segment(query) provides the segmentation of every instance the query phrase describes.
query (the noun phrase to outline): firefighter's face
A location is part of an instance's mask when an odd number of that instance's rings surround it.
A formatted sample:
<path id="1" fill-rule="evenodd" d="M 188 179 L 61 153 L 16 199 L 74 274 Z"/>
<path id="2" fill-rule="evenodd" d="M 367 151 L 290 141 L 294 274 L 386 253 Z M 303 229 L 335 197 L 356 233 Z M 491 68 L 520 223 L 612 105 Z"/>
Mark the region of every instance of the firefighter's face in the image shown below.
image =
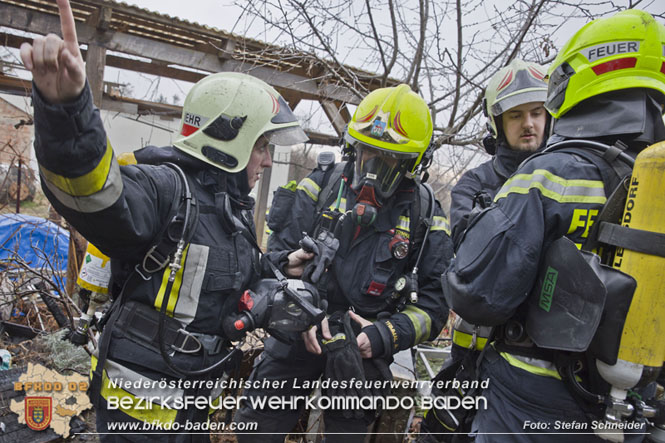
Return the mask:
<path id="1" fill-rule="evenodd" d="M 269 149 L 268 140 L 262 136 L 257 141 L 254 146 L 246 169 L 247 173 L 249 188 L 252 189 L 260 178 L 264 168 L 268 168 L 272 166 L 272 162 Z"/>
<path id="2" fill-rule="evenodd" d="M 547 120 L 547 112 L 543 106 L 543 102 L 529 102 L 514 107 L 508 110 L 501 115 L 503 131 L 507 142 L 511 149 L 519 151 L 535 151 L 541 145 L 544 138 L 544 133 Z"/>

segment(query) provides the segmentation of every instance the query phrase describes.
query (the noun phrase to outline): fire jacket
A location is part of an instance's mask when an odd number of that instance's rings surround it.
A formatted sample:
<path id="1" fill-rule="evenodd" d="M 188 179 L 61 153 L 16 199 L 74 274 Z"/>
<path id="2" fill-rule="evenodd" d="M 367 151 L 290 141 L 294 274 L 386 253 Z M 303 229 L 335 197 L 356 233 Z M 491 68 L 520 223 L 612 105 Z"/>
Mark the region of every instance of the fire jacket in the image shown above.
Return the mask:
<path id="1" fill-rule="evenodd" d="M 540 261 L 550 244 L 564 235 L 580 246 L 584 242 L 606 199 L 605 185 L 598 167 L 579 156 L 571 153 L 555 152 L 532 156 L 503 186 L 495 196 L 493 205 L 472 220 L 460 245 L 455 259 L 445 276 L 450 293 L 453 309 L 470 322 L 483 325 L 499 325 L 505 323 L 527 299 L 536 278 Z"/>
<path id="2" fill-rule="evenodd" d="M 530 156 L 533 152 L 517 151 L 508 148 L 504 142 L 500 141 L 497 145 L 495 156 L 490 160 L 472 169 L 465 172 L 451 191 L 451 206 L 450 210 L 451 234 L 454 245 L 458 246 L 472 214 L 477 213 L 489 205 L 503 184 L 515 171 L 523 160 Z"/>
<path id="3" fill-rule="evenodd" d="M 228 174 L 171 148 L 153 148 L 136 152 L 141 162 L 156 163 L 119 166 L 105 132 L 97 109 L 93 105 L 90 91 L 87 86 L 80 97 L 69 105 L 52 105 L 46 102 L 34 87 L 35 129 L 35 147 L 43 190 L 51 203 L 87 240 L 112 259 L 112 294 L 118 297 L 118 290 L 130 271 L 145 258 L 146 252 L 158 241 L 181 199 L 176 190 L 181 179 L 173 168 L 159 164 L 165 161 L 176 163 L 184 170 L 198 207 L 198 222 L 185 249 L 170 294 L 165 294 L 169 268 L 155 273 L 147 280 L 142 280 L 133 292 L 122 295 L 124 302 L 135 302 L 158 309 L 167 302 L 167 314 L 178 320 L 185 330 L 223 339 L 222 321 L 228 300 L 240 296 L 244 289 L 264 272 L 256 250 L 243 236 L 227 231 L 221 219 L 234 215 L 252 232 L 251 201 L 241 190 L 245 174 Z M 112 334 L 101 394 L 135 396 L 141 393 L 107 385 L 106 378 L 124 379 L 127 383 L 148 378 L 180 378 L 167 369 L 158 349 L 134 341 L 120 328 L 106 328 L 104 334 Z M 126 414 L 140 420 L 173 421 L 177 410 L 161 409 L 157 403 L 151 409 L 156 415 L 149 416 L 147 411 L 121 408 Z M 176 361 L 188 369 L 199 369 L 204 366 L 202 354 L 175 354 Z M 167 388 L 161 391 L 151 390 L 150 395 L 175 398 L 183 395 L 183 389 Z M 219 202 L 225 194 L 230 197 L 232 214 L 225 213 Z"/>
<path id="4" fill-rule="evenodd" d="M 443 297 L 438 274 L 446 269 L 453 254 L 448 222 L 438 202 L 436 202 L 433 224 L 425 245 L 419 267 L 418 278 L 418 303 L 407 303 L 399 313 L 395 308 L 394 285 L 399 277 L 411 272 L 418 252 L 410 238 L 409 255 L 401 260 L 394 257 L 391 252 L 390 242 L 398 232 L 409 237 L 411 206 L 419 197 L 415 186 L 411 180 L 404 182 L 386 204 L 379 209 L 377 218 L 371 226 L 359 230 L 350 216 L 344 219 L 338 235 L 340 246 L 328 271 L 327 286 L 328 312 L 353 307 L 358 314 L 375 320 L 380 313 L 385 313 L 373 325 L 363 329 L 371 340 L 373 356 L 389 355 L 436 337 L 440 331 L 448 314 L 448 307 Z M 284 206 L 288 205 L 288 217 L 271 236 L 269 247 L 273 251 L 297 249 L 304 232 L 312 235 L 319 222 L 316 207 L 321 191 L 325 185 L 325 172 L 316 169 L 298 184 L 293 203 L 274 201 L 270 218 L 283 216 Z M 356 201 L 356 193 L 345 182 L 340 208 L 342 212 L 352 209 Z M 419 218 L 425 218 L 426 214 L 421 213 Z"/>

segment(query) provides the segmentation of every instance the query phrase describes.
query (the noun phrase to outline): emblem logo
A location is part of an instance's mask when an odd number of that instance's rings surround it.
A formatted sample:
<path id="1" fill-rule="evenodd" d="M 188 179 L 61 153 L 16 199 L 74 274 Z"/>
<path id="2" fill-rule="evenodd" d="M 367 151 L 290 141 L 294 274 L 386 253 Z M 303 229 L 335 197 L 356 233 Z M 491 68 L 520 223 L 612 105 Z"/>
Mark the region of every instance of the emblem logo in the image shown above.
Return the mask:
<path id="1" fill-rule="evenodd" d="M 378 119 L 376 119 L 373 123 L 370 131 L 371 135 L 377 137 L 381 137 L 385 131 L 387 126 L 386 122 L 384 122 Z"/>
<path id="2" fill-rule="evenodd" d="M 50 424 L 52 416 L 52 397 L 25 397 L 25 415 L 26 423 L 30 429 L 37 431 L 45 430 Z"/>

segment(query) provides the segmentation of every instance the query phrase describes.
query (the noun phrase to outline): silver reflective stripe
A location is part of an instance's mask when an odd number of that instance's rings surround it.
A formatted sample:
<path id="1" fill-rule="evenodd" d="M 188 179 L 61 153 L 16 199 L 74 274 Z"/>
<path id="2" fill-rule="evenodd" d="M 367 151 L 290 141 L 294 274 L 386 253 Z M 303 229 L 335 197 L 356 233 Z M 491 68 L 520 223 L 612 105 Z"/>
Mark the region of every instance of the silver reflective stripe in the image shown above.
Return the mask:
<path id="1" fill-rule="evenodd" d="M 122 194 L 123 184 L 118 163 L 113 156 L 106 180 L 101 190 L 93 194 L 86 196 L 73 196 L 61 190 L 53 183 L 49 181 L 44 174 L 40 173 L 40 175 L 50 192 L 65 206 L 78 212 L 87 213 L 97 212 L 107 208 L 114 204 Z"/>
<path id="2" fill-rule="evenodd" d="M 494 199 L 495 202 L 511 193 L 526 194 L 532 189 L 536 189 L 540 191 L 542 195 L 546 197 L 561 203 L 590 203 L 604 204 L 606 200 L 603 181 L 597 180 L 573 179 L 565 179 L 543 169 L 537 169 L 533 173 L 527 174 L 517 174 L 510 178 L 502 187 Z"/>
<path id="3" fill-rule="evenodd" d="M 297 189 L 302 191 L 306 193 L 314 202 L 318 202 L 318 197 L 321 190 L 320 186 L 313 181 L 309 178 L 305 178 L 298 184 Z"/>
<path id="4" fill-rule="evenodd" d="M 408 317 L 414 327 L 415 333 L 414 345 L 428 339 L 431 331 L 431 318 L 426 312 L 411 304 L 407 304 L 406 308 L 401 313 Z"/>
<path id="5" fill-rule="evenodd" d="M 447 233 L 448 234 L 450 234 L 450 226 L 447 218 L 446 217 L 438 216 L 434 216 L 433 218 L 433 222 L 431 230 L 434 231 L 441 230 Z"/>
<path id="6" fill-rule="evenodd" d="M 407 238 L 409 237 L 410 229 L 410 218 L 406 216 L 399 216 L 398 222 L 396 226 L 396 230 L 397 229 L 404 232 L 405 233 Z"/>
<path id="7" fill-rule="evenodd" d="M 174 317 L 178 319 L 185 326 L 189 325 L 195 318 L 209 254 L 209 247 L 207 246 L 190 243 L 183 269 L 182 280 L 178 297 L 174 312 Z"/>
<path id="8" fill-rule="evenodd" d="M 159 387 L 158 380 L 153 380 L 126 367 L 118 363 L 107 358 L 105 366 L 105 370 L 109 379 L 109 386 L 112 381 L 119 383 L 116 387 L 137 397 L 150 398 L 158 397 L 157 398 L 170 400 L 164 404 L 156 400 L 153 402 L 161 405 L 173 407 L 175 399 L 184 396 L 184 390 L 176 388 L 163 387 Z"/>
<path id="9" fill-rule="evenodd" d="M 557 374 L 558 372 L 554 363 L 549 361 L 535 358 L 512 354 L 511 353 L 511 357 L 522 362 L 530 366 L 531 366 L 543 369 L 547 371 L 552 371 Z"/>

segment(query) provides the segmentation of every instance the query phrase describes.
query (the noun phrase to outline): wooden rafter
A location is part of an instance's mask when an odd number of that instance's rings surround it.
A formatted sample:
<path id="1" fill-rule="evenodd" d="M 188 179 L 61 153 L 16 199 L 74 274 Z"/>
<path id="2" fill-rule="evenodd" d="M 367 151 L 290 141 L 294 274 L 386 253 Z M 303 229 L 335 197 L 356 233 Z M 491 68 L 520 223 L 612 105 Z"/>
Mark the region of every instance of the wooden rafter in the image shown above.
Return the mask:
<path id="1" fill-rule="evenodd" d="M 284 92 L 292 92 L 305 99 L 321 101 L 330 100 L 346 103 L 358 104 L 361 98 L 356 93 L 337 83 L 318 60 L 310 54 L 294 52 L 288 49 L 243 37 L 213 28 L 196 24 L 121 3 L 104 0 L 72 0 L 71 4 L 77 24 L 77 30 L 80 42 L 125 54 L 147 58 L 150 62 L 133 60 L 121 61 L 121 56 L 109 61 L 109 65 L 122 64 L 123 69 L 154 73 L 159 70 L 153 66 L 163 66 L 166 70 L 162 76 L 196 81 L 188 70 L 179 67 L 195 68 L 205 72 L 235 71 L 251 73 Z M 60 29 L 56 4 L 50 0 L 0 0 L 0 26 L 27 32 L 58 33 Z M 372 90 L 380 86 L 373 74 L 356 68 L 345 67 L 355 78 L 344 79 L 350 84 L 360 82 L 365 88 Z M 101 10 L 105 13 L 100 20 Z"/>

